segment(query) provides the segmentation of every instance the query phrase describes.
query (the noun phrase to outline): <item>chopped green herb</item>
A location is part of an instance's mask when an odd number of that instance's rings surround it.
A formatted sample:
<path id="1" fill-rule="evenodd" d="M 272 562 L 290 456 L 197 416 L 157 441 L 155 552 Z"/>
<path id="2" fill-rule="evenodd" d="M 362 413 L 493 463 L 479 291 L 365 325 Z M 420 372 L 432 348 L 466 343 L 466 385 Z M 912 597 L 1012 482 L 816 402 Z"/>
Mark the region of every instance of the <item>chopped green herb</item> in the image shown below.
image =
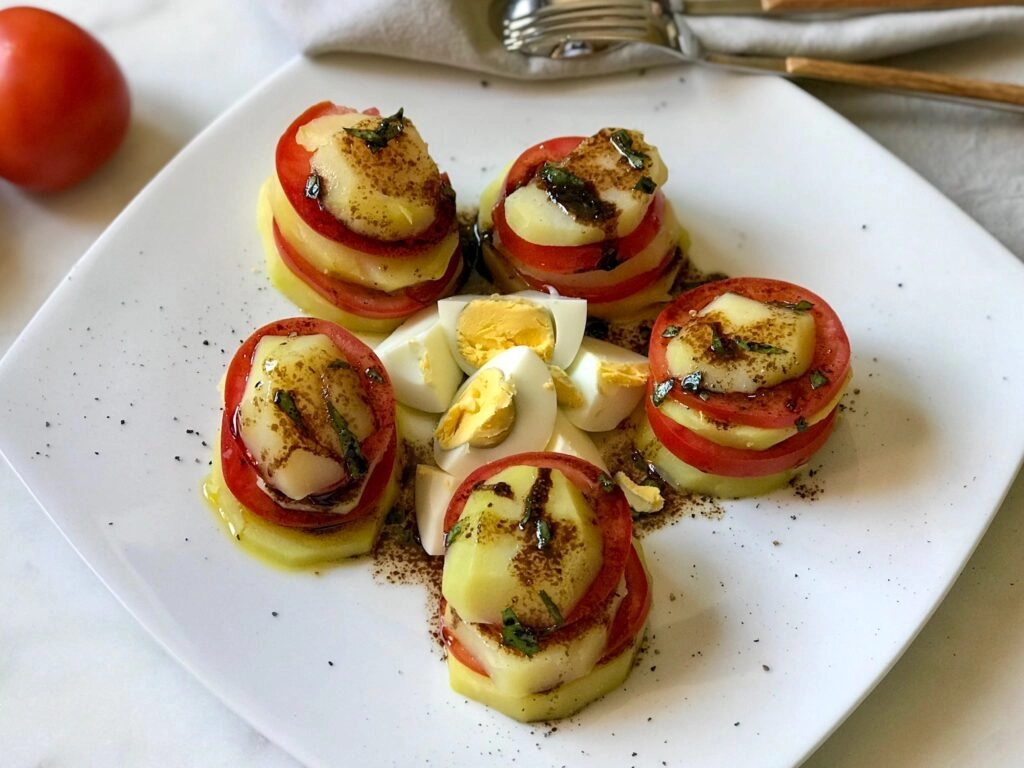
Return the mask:
<path id="1" fill-rule="evenodd" d="M 537 545 L 537 549 L 542 550 L 546 548 L 550 543 L 552 539 L 552 532 L 549 524 L 545 518 L 538 518 L 535 525 L 535 529 Z"/>
<path id="2" fill-rule="evenodd" d="M 810 383 L 812 389 L 817 389 L 829 383 L 829 379 L 820 369 L 814 369 L 810 375 Z"/>
<path id="3" fill-rule="evenodd" d="M 362 478 L 367 472 L 369 467 L 367 459 L 362 452 L 360 442 L 349 428 L 346 420 L 329 399 L 326 402 L 328 414 L 332 425 L 338 438 L 345 461 L 347 471 L 350 477 L 356 479 Z"/>
<path id="4" fill-rule="evenodd" d="M 546 160 L 539 172 L 539 177 L 548 184 L 564 187 L 582 188 L 586 186 L 587 182 L 564 168 Z"/>
<path id="5" fill-rule="evenodd" d="M 449 547 L 452 543 L 462 532 L 463 528 L 463 524 L 462 520 L 458 520 L 446 533 L 444 539 L 444 546 L 445 548 Z"/>
<path id="6" fill-rule="evenodd" d="M 518 651 L 529 657 L 535 655 L 540 649 L 536 635 L 532 630 L 521 623 L 511 607 L 507 607 L 502 612 L 502 628 L 501 639 L 502 645 Z"/>
<path id="7" fill-rule="evenodd" d="M 802 415 L 796 419 L 795 424 L 796 429 L 797 428 L 798 432 L 803 432 L 810 426 L 806 420 Z"/>
<path id="8" fill-rule="evenodd" d="M 656 408 L 662 404 L 675 385 L 675 380 L 671 378 L 657 383 L 653 387 L 651 399 Z"/>
<path id="9" fill-rule="evenodd" d="M 673 338 L 679 335 L 682 329 L 680 325 L 667 325 L 661 334 L 661 338 Z"/>
<path id="10" fill-rule="evenodd" d="M 762 353 L 767 354 L 784 354 L 786 350 L 769 344 L 745 339 L 737 337 L 735 340 L 737 346 L 745 351 Z"/>
<path id="11" fill-rule="evenodd" d="M 289 390 L 278 389 L 274 391 L 272 401 L 293 423 L 298 431 L 304 435 L 306 432 L 306 426 L 301 413 L 298 408 L 293 395 Z"/>
<path id="12" fill-rule="evenodd" d="M 701 391 L 703 382 L 703 373 L 700 371 L 695 371 L 684 377 L 681 381 L 681 386 L 684 391 L 696 394 Z"/>
<path id="13" fill-rule="evenodd" d="M 734 342 L 726 336 L 722 334 L 720 327 L 715 323 L 712 327 L 712 338 L 710 346 L 710 351 L 717 357 L 733 357 L 736 352 L 736 346 Z"/>
<path id="14" fill-rule="evenodd" d="M 617 486 L 614 480 L 607 473 L 601 472 L 598 478 L 598 483 L 602 491 L 607 493 L 613 491 Z"/>
<path id="15" fill-rule="evenodd" d="M 367 379 L 376 384 L 381 384 L 385 382 L 384 376 L 375 368 L 369 367 L 365 369 L 364 373 Z"/>
<path id="16" fill-rule="evenodd" d="M 539 590 L 539 596 L 551 616 L 553 623 L 553 628 L 558 628 L 564 624 L 564 618 L 558 607 L 545 590 Z"/>
<path id="17" fill-rule="evenodd" d="M 405 124 L 404 115 L 404 109 L 400 108 L 394 115 L 381 118 L 376 128 L 371 130 L 355 128 L 344 128 L 345 132 L 354 137 L 363 141 L 372 152 L 378 152 L 385 148 L 388 143 L 404 131 Z"/>
<path id="18" fill-rule="evenodd" d="M 610 140 L 613 145 L 623 156 L 632 168 L 639 170 L 643 170 L 650 159 L 650 156 L 633 148 L 633 137 L 626 129 L 620 129 L 611 134 Z"/>
<path id="19" fill-rule="evenodd" d="M 321 178 L 317 173 L 313 172 L 307 177 L 304 189 L 304 194 L 307 199 L 319 200 L 322 192 L 322 182 Z"/>
<path id="20" fill-rule="evenodd" d="M 327 364 L 327 368 L 332 370 L 341 369 L 351 369 L 351 364 L 344 360 L 340 359 L 336 359 Z"/>
<path id="21" fill-rule="evenodd" d="M 635 184 L 633 189 L 647 194 L 653 194 L 657 188 L 657 184 L 650 177 L 645 175 L 640 178 Z"/>
<path id="22" fill-rule="evenodd" d="M 613 217 L 617 210 L 615 205 L 601 199 L 593 185 L 562 167 L 551 162 L 545 162 L 540 168 L 538 175 L 551 199 L 568 213 L 578 219 L 595 222 L 604 221 Z"/>
<path id="23" fill-rule="evenodd" d="M 798 311 L 807 311 L 813 308 L 813 302 L 802 299 L 796 302 L 791 302 L 777 301 L 769 302 L 769 305 Z"/>

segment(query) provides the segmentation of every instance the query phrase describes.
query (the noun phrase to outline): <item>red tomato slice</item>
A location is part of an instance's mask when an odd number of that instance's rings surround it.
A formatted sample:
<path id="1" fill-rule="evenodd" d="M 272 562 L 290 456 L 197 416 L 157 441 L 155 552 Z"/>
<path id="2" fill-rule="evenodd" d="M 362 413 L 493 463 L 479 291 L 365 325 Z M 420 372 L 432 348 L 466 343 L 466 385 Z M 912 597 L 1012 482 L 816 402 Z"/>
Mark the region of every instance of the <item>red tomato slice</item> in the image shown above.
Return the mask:
<path id="1" fill-rule="evenodd" d="M 327 528 L 365 517 L 374 511 L 389 482 L 397 456 L 396 406 L 393 391 L 385 369 L 371 349 L 350 333 L 336 324 L 314 318 L 301 317 L 285 319 L 270 323 L 257 330 L 243 343 L 229 364 L 224 383 L 224 407 L 221 429 L 221 458 L 225 482 L 232 495 L 250 511 L 276 524 L 298 528 Z M 361 444 L 361 450 L 371 468 L 357 505 L 344 515 L 287 508 L 278 504 L 259 487 L 260 473 L 257 463 L 249 454 L 235 427 L 236 416 L 247 382 L 256 345 L 264 336 L 325 334 L 336 345 L 344 358 L 359 373 L 364 394 L 377 427 Z"/>
<path id="2" fill-rule="evenodd" d="M 312 155 L 294 140 L 299 128 L 314 119 L 325 115 L 350 113 L 357 110 L 324 101 L 310 107 L 293 122 L 279 139 L 276 151 L 276 171 L 287 198 L 301 218 L 318 234 L 364 253 L 399 258 L 419 255 L 450 233 L 456 225 L 456 210 L 454 193 L 441 196 L 439 213 L 430 227 L 415 237 L 398 241 L 384 241 L 364 236 L 350 229 L 321 206 L 317 200 L 306 196 L 306 183 L 311 171 L 310 162 Z M 363 112 L 368 115 L 379 115 L 379 110 L 374 109 Z M 444 184 L 448 185 L 447 176 L 443 174 Z"/>
<path id="3" fill-rule="evenodd" d="M 282 261 L 288 269 L 334 306 L 360 317 L 375 319 L 388 319 L 405 317 L 443 297 L 452 288 L 460 274 L 462 262 L 458 245 L 454 251 L 444 275 L 436 280 L 420 282 L 392 293 L 377 290 L 339 279 L 324 273 L 309 263 L 286 241 L 275 220 L 273 227 L 274 240 Z"/>
<path id="4" fill-rule="evenodd" d="M 650 398 L 653 386 L 649 383 L 646 414 L 656 437 L 671 453 L 687 464 L 703 472 L 730 477 L 762 477 L 796 467 L 804 463 L 824 445 L 832 431 L 836 416 L 836 409 L 823 419 L 791 437 L 764 450 L 745 449 L 719 445 L 702 437 L 675 422 L 655 407 Z"/>
<path id="5" fill-rule="evenodd" d="M 836 397 L 845 384 L 850 365 L 850 343 L 841 321 L 832 308 L 819 296 L 797 285 L 773 279 L 739 277 L 704 284 L 681 294 L 659 314 L 652 329 L 649 357 L 654 384 L 673 378 L 666 361 L 666 348 L 670 339 L 663 335 L 667 327 L 686 325 L 692 311 L 698 311 L 724 292 L 733 292 L 761 302 L 810 303 L 816 326 L 816 344 L 811 365 L 804 375 L 773 387 L 760 389 L 752 394 L 706 392 L 704 397 L 674 385 L 668 395 L 687 407 L 701 412 L 713 421 L 764 428 L 790 427 L 818 413 Z M 816 371 L 826 380 L 812 384 Z"/>
<path id="6" fill-rule="evenodd" d="M 678 252 L 674 249 L 667 252 L 662 260 L 655 268 L 610 285 L 595 285 L 584 288 L 577 285 L 569 286 L 555 278 L 540 277 L 521 269 L 515 269 L 518 275 L 528 286 L 536 290 L 547 292 L 549 288 L 554 289 L 560 295 L 585 299 L 592 304 L 600 304 L 615 301 L 638 293 L 656 281 L 674 266 Z M 517 264 L 509 257 L 508 262 L 515 268 Z"/>
<path id="7" fill-rule="evenodd" d="M 617 610 L 609 631 L 604 654 L 601 661 L 609 660 L 623 651 L 637 636 L 644 628 L 652 603 L 651 581 L 634 545 L 627 560 L 624 577 L 627 593 Z"/>
<path id="8" fill-rule="evenodd" d="M 631 546 L 625 566 L 624 575 L 627 593 L 618 607 L 609 629 L 604 652 L 599 663 L 608 661 L 623 651 L 642 632 L 652 604 L 651 583 L 636 548 Z M 460 642 L 444 621 L 446 601 L 442 598 L 440 603 L 441 633 L 447 651 L 466 667 L 483 676 L 489 677 L 488 673 L 476 656 Z M 557 637 L 557 631 L 547 637 Z"/>
<path id="9" fill-rule="evenodd" d="M 507 195 L 529 182 L 544 162 L 557 162 L 565 158 L 583 141 L 585 137 L 563 137 L 538 144 L 526 150 L 511 166 L 492 214 L 495 236 L 502 252 L 534 269 L 554 274 L 572 274 L 593 270 L 607 271 L 600 266 L 607 261 L 608 254 L 613 254 L 616 262 L 626 261 L 644 249 L 660 229 L 665 205 L 664 195 L 658 191 L 642 220 L 635 229 L 624 237 L 581 246 L 552 246 L 535 244 L 519 236 L 508 224 L 505 216 L 504 201 Z"/>
<path id="10" fill-rule="evenodd" d="M 608 271 L 601 267 L 608 254 L 613 254 L 616 264 L 628 260 L 644 249 L 656 235 L 662 225 L 665 203 L 665 197 L 659 189 L 654 195 L 651 203 L 637 227 L 624 237 L 580 246 L 555 246 L 534 244 L 519 236 L 509 225 L 505 216 L 504 195 L 492 210 L 492 216 L 496 244 L 507 254 L 537 270 L 541 270 L 554 274 L 574 274 L 590 271 Z"/>
<path id="11" fill-rule="evenodd" d="M 457 488 L 450 501 L 444 522 L 446 532 L 458 521 L 468 498 L 479 485 L 510 466 L 550 467 L 561 472 L 577 487 L 594 510 L 602 536 L 602 566 L 587 591 L 564 619 L 564 624 L 568 625 L 591 615 L 602 606 L 619 582 L 632 544 L 632 513 L 624 497 L 616 487 L 607 490 L 608 477 L 601 469 L 578 457 L 550 452 L 533 452 L 508 456 L 485 465 L 472 472 Z"/>
<path id="12" fill-rule="evenodd" d="M 442 597 L 440 601 L 440 624 L 442 639 L 447 650 L 451 654 L 465 666 L 482 676 L 489 677 L 486 670 L 476 657 L 457 638 L 444 620 L 447 601 Z"/>

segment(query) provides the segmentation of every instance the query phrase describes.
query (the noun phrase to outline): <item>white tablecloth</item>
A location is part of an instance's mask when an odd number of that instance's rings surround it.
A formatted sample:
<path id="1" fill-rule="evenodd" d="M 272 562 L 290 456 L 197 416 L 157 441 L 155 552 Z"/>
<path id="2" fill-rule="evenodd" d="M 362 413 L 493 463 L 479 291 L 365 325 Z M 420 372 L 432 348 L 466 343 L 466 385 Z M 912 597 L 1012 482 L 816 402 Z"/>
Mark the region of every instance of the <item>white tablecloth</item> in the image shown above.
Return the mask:
<path id="1" fill-rule="evenodd" d="M 296 765 L 294 760 L 253 730 L 175 662 L 140 628 L 66 543 L 5 464 L 0 468 L 0 766 L 203 766 L 273 768 Z M 148 180 L 205 125 L 294 55 L 295 48 L 258 3 L 235 0 L 210 4 L 202 0 L 54 0 L 38 3 L 88 26 L 110 47 L 128 76 L 136 108 L 128 141 L 114 162 L 85 185 L 53 198 L 31 198 L 0 182 L 0 353 L 4 352 L 69 268 Z M 1024 596 L 1024 480 L 1018 478 L 987 536 L 945 602 L 893 671 L 807 764 L 808 768 L 831 766 L 999 766 L 1020 764 L 1024 745 Z M 869 132 L 959 204 L 1024 259 L 1024 116 L 968 109 L 836 87 L 816 86 L 809 89 Z M 904 64 L 1024 83 L 1024 40 L 1009 36 L 906 57 Z"/>

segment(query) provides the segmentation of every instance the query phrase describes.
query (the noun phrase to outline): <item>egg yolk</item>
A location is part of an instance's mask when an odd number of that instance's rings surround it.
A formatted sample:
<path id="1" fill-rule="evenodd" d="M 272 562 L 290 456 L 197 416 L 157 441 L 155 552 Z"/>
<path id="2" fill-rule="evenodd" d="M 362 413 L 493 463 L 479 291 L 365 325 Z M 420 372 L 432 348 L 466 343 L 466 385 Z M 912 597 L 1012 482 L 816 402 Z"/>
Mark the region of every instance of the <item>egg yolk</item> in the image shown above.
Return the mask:
<path id="1" fill-rule="evenodd" d="M 499 444 L 508 436 L 515 422 L 516 412 L 513 386 L 499 368 L 488 368 L 482 370 L 468 382 L 463 391 L 440 420 L 434 434 L 442 448 L 449 450 L 464 444 L 477 448 L 488 448 Z"/>
<path id="2" fill-rule="evenodd" d="M 479 368 L 497 354 L 512 347 L 519 346 L 531 347 L 545 362 L 550 362 L 554 351 L 555 341 L 555 326 L 551 315 L 546 308 L 525 299 L 510 297 L 493 296 L 473 300 L 467 304 L 459 315 L 456 325 L 456 341 L 459 352 L 471 364 Z"/>

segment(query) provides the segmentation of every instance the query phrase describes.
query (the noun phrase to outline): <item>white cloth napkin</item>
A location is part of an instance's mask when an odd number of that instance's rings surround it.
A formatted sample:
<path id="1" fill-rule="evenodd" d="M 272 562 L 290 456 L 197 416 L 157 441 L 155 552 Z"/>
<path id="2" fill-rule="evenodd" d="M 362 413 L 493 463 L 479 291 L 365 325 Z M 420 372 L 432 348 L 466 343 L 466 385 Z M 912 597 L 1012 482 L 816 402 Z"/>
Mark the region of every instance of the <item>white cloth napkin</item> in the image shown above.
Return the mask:
<path id="1" fill-rule="evenodd" d="M 302 49 L 309 54 L 336 51 L 371 53 L 432 62 L 513 77 L 556 77 L 589 75 L 679 61 L 649 46 L 633 46 L 596 57 L 556 61 L 505 52 L 492 26 L 490 0 L 264 0 L 271 13 L 288 29 Z M 1024 30 L 1024 7 L 985 7 L 854 16 L 803 21 L 754 17 L 685 17 L 685 21 L 707 51 L 772 55 L 800 55 L 849 60 L 867 60 L 898 54 L 1014 28 Z"/>

